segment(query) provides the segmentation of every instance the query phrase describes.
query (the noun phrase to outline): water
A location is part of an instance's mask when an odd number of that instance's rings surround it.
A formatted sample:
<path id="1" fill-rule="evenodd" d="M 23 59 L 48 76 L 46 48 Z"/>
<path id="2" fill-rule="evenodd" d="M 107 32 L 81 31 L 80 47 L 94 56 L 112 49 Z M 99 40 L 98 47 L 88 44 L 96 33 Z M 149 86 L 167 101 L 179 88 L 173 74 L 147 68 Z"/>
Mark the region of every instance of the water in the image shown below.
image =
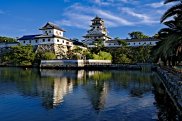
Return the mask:
<path id="1" fill-rule="evenodd" d="M 168 99 L 168 97 L 161 85 L 160 80 L 155 72 L 129 71 L 87 71 L 81 70 L 77 71 L 65 70 L 43 70 L 29 69 L 25 70 L 20 68 L 0 68 L 0 121 L 156 121 L 160 120 L 171 121 L 180 120 L 175 109 Z"/>

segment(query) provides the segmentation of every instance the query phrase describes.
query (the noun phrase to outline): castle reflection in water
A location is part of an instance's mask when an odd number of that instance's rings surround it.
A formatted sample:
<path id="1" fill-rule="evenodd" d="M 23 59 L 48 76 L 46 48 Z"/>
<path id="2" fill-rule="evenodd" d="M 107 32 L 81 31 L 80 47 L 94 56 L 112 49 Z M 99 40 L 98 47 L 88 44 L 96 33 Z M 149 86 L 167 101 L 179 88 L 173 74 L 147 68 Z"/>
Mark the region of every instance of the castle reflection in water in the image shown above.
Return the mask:
<path id="1" fill-rule="evenodd" d="M 178 114 L 171 102 L 156 73 L 149 70 L 141 71 L 123 71 L 119 70 L 101 71 L 75 70 L 44 70 L 15 68 L 0 68 L 0 90 L 1 104 L 0 106 L 9 107 L 7 111 L 12 110 L 8 112 L 17 114 L 16 110 L 17 111 L 21 110 L 21 113 L 26 112 L 27 108 L 44 111 L 52 112 L 54 116 L 55 111 L 58 113 L 63 112 L 62 117 L 69 118 L 70 115 L 75 115 L 76 116 L 82 113 L 90 118 L 94 115 L 100 116 L 101 114 L 107 117 L 108 115 L 113 120 L 130 115 L 129 119 L 133 117 L 132 119 L 143 117 L 141 118 L 148 120 L 148 115 L 150 118 L 153 112 L 159 120 L 165 119 L 169 119 L 169 121 L 176 119 Z M 16 103 L 16 99 L 19 99 L 20 103 L 23 102 L 22 107 L 20 109 L 17 101 Z M 2 110 L 3 115 L 1 116 L 8 114 Z M 119 114 L 116 116 L 112 116 L 112 114 Z M 11 107 L 15 107 L 16 111 L 14 113 L 14 108 Z M 42 117 L 44 118 L 45 114 L 44 112 Z M 27 106 L 29 103 L 32 107 Z M 143 115 L 144 111 L 147 114 Z M 11 100 L 8 99 L 12 96 Z M 44 120 L 50 120 L 45 118 Z M 39 115 L 36 116 L 40 117 Z"/>
<path id="2" fill-rule="evenodd" d="M 60 105 L 64 101 L 64 97 L 74 91 L 74 87 L 79 86 L 77 85 L 82 85 L 82 86 L 86 92 L 86 93 L 89 98 L 94 109 L 97 110 L 104 108 L 105 101 L 107 97 L 107 94 L 109 90 L 109 86 L 113 86 L 117 88 L 121 88 L 119 86 L 125 87 L 126 88 L 130 90 L 131 97 L 132 96 L 142 96 L 142 94 L 148 92 L 146 91 L 151 91 L 151 81 L 150 83 L 151 77 L 146 73 L 142 75 L 144 76 L 138 75 L 137 71 L 131 73 L 135 75 L 131 75 L 130 76 L 131 72 L 126 72 L 122 74 L 118 73 L 107 72 L 95 71 L 88 71 L 80 70 L 76 71 L 72 70 L 61 70 L 63 71 L 55 70 L 41 70 L 40 73 L 42 79 L 52 78 L 52 85 L 48 85 L 51 87 L 41 87 L 41 93 L 42 92 L 47 94 L 50 94 L 48 98 L 44 98 L 47 100 L 44 100 L 43 105 L 47 108 L 53 108 Z M 111 84 L 109 80 L 114 78 L 115 82 Z M 47 91 L 51 92 L 47 93 Z M 123 79 L 122 81 L 120 80 Z M 45 81 L 44 84 L 46 83 Z"/>
<path id="3" fill-rule="evenodd" d="M 0 69 L 0 75 L 6 75 L 1 78 L 0 83 L 4 82 L 8 83 L 12 82 L 16 83 L 16 88 L 23 96 L 40 97 L 42 101 L 42 106 L 47 109 L 51 109 L 61 105 L 64 101 L 65 96 L 71 94 L 78 85 L 82 87 L 94 110 L 98 110 L 103 109 L 107 98 L 108 93 L 111 88 L 118 91 L 124 89 L 128 91 L 131 96 L 135 96 L 140 97 L 144 94 L 152 90 L 151 79 L 155 80 L 155 76 L 151 72 L 147 73 L 142 73 L 138 71 L 96 71 L 74 70 L 49 70 L 45 69 L 39 71 L 37 70 L 27 69 L 29 70 L 11 69 L 6 68 L 4 69 Z"/>
<path id="4" fill-rule="evenodd" d="M 44 102 L 44 104 L 49 104 L 44 106 L 53 107 L 55 107 L 60 105 L 64 100 L 64 96 L 65 96 L 73 91 L 73 86 L 79 84 L 80 84 L 84 85 L 84 81 L 85 83 L 88 77 L 89 78 L 95 75 L 98 75 L 102 73 L 103 72 L 95 71 L 89 71 L 87 72 L 83 70 L 73 71 L 67 71 L 49 70 L 41 70 L 40 73 L 42 78 L 47 77 L 53 77 L 53 85 L 51 92 L 52 90 L 52 102 Z M 99 80 L 95 80 L 95 82 L 87 83 L 87 85 L 85 85 L 85 89 L 92 102 L 93 106 L 95 109 L 99 109 L 103 107 L 106 98 L 108 87 L 108 85 L 103 81 L 102 80 L 101 84 Z M 98 89 L 98 90 L 93 88 L 97 87 Z M 48 88 L 45 88 L 45 92 L 47 89 Z M 43 92 L 43 90 L 40 91 Z M 47 101 L 49 101 L 48 99 Z"/>

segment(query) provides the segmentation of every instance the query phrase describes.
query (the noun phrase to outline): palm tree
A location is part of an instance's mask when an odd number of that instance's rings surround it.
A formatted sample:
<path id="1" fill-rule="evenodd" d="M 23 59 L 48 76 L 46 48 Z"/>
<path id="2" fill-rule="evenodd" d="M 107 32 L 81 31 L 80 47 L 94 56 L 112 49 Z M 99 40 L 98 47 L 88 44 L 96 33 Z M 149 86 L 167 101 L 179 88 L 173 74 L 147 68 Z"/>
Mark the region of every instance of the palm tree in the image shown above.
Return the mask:
<path id="1" fill-rule="evenodd" d="M 181 56 L 182 48 L 182 0 L 167 0 L 163 3 L 167 4 L 171 2 L 177 2 L 177 4 L 173 6 L 165 12 L 163 16 L 161 18 L 161 23 L 162 23 L 168 27 L 166 28 L 164 28 L 159 31 L 159 36 L 161 40 L 162 41 L 158 43 L 155 49 L 155 55 L 156 55 L 166 62 L 168 59 L 169 65 L 171 65 L 170 63 L 172 60 L 172 65 L 175 65 L 175 61 L 177 61 L 177 57 L 180 62 L 181 60 L 182 59 L 178 56 Z"/>

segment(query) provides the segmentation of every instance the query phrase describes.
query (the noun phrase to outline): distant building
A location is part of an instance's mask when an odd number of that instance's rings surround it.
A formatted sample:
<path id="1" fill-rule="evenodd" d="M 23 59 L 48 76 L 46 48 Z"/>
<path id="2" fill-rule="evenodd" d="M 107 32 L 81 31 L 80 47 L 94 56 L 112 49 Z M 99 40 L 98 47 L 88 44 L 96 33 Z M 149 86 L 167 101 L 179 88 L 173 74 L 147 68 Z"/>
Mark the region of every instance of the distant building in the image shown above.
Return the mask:
<path id="1" fill-rule="evenodd" d="M 110 39 L 112 38 L 108 36 L 107 30 L 104 24 L 104 20 L 101 18 L 97 16 L 92 20 L 92 23 L 90 27 L 92 28 L 86 32 L 88 33 L 84 36 L 82 37 L 86 38 L 82 41 L 86 46 L 87 44 L 87 47 L 95 47 L 95 43 L 99 42 L 97 41 L 100 40 L 101 40 L 104 46 L 107 47 L 118 47 L 123 46 L 118 43 L 119 39 Z M 145 39 L 124 39 L 124 41 L 126 41 L 128 45 L 129 46 L 133 47 L 144 46 L 155 46 L 159 40 L 154 38 L 147 38 Z"/>
<path id="2" fill-rule="evenodd" d="M 103 19 L 97 16 L 92 20 L 91 20 L 92 22 L 90 30 L 88 30 L 86 35 L 82 37 L 86 38 L 83 40 L 83 43 L 87 45 L 89 47 L 95 47 L 94 43 L 98 41 L 96 40 L 102 40 L 103 42 L 111 39 L 112 38 L 108 36 L 107 30 L 105 26 L 104 21 Z"/>
<path id="3" fill-rule="evenodd" d="M 122 41 L 126 41 L 127 45 L 128 46 L 132 47 L 147 46 L 155 46 L 160 40 L 159 39 L 151 38 L 148 38 L 144 39 L 125 39 Z M 104 46 L 107 47 L 118 47 L 123 46 L 119 44 L 119 41 L 121 40 L 116 40 L 118 39 L 114 40 L 109 40 L 104 42 Z"/>
<path id="4" fill-rule="evenodd" d="M 42 34 L 30 35 L 26 35 L 18 39 L 19 42 L 23 45 L 27 45 L 29 44 L 34 46 L 37 45 L 54 44 L 58 44 L 65 45 L 69 47 L 72 47 L 73 45 L 72 41 L 64 37 L 64 33 L 65 31 L 56 25 L 52 23 L 48 22 L 46 25 L 39 29 L 40 30 L 42 31 Z"/>

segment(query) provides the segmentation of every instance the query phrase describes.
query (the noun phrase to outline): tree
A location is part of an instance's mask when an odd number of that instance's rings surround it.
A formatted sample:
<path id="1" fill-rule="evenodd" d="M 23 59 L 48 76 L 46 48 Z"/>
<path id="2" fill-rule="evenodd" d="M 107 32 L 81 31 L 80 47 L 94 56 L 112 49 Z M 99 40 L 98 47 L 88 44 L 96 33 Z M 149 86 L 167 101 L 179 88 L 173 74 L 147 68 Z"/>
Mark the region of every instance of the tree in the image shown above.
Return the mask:
<path id="1" fill-rule="evenodd" d="M 17 42 L 17 40 L 13 38 L 0 36 L 0 42 Z"/>
<path id="2" fill-rule="evenodd" d="M 92 49 L 93 53 L 99 53 L 101 50 L 102 52 L 102 50 L 104 47 L 103 39 L 97 39 L 97 41 L 96 39 L 94 43 L 95 47 Z"/>
<path id="3" fill-rule="evenodd" d="M 102 51 L 101 51 L 97 54 L 93 54 L 93 59 L 98 60 L 112 60 L 112 55 L 110 53 Z"/>
<path id="4" fill-rule="evenodd" d="M 129 33 L 130 38 L 133 39 L 138 39 L 149 38 L 149 36 L 143 34 L 143 33 L 139 31 L 136 31 Z"/>
<path id="5" fill-rule="evenodd" d="M 119 54 L 118 56 L 118 60 L 119 59 L 117 63 L 131 63 L 132 61 L 132 60 L 128 58 L 126 54 Z"/>
<path id="6" fill-rule="evenodd" d="M 9 52 L 4 55 L 3 54 L 3 59 L 2 59 L 4 63 L 7 63 L 20 66 L 28 65 L 32 65 L 33 62 L 35 57 L 35 53 L 33 51 L 33 47 L 29 45 L 25 46 L 24 46 L 18 45 L 20 46 L 11 47 Z"/>
<path id="7" fill-rule="evenodd" d="M 47 60 L 51 60 L 56 59 L 56 55 L 52 52 L 46 52 L 42 55 L 42 59 Z"/>
<path id="8" fill-rule="evenodd" d="M 159 37 L 162 41 L 158 43 L 156 47 L 155 46 L 154 50 L 155 55 L 156 59 L 162 58 L 160 59 L 163 60 L 165 65 L 166 65 L 168 60 L 168 65 L 176 65 L 176 61 L 181 61 L 182 49 L 182 1 L 180 0 L 165 0 L 165 4 L 167 4 L 171 2 L 177 2 L 177 4 L 173 6 L 165 12 L 163 16 L 161 18 L 161 23 L 162 23 L 168 27 L 166 28 L 164 28 L 159 31 Z"/>

